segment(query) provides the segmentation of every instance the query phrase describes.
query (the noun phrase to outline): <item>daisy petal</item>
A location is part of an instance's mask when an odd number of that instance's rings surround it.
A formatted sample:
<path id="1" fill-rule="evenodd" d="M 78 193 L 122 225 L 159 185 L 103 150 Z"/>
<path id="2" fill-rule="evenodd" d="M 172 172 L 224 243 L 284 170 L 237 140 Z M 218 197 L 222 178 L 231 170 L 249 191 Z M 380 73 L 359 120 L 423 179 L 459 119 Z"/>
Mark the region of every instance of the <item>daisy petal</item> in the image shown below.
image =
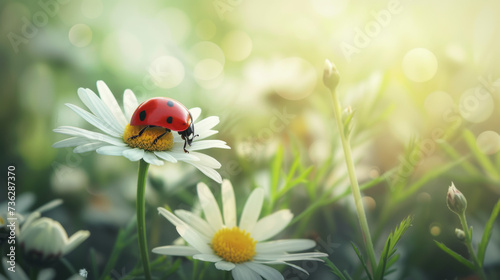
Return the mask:
<path id="1" fill-rule="evenodd" d="M 157 209 L 161 215 L 165 217 L 168 220 L 175 226 L 183 226 L 187 225 L 180 219 L 172 213 L 164 208 L 160 207 L 157 208 Z"/>
<path id="2" fill-rule="evenodd" d="M 248 232 L 251 232 L 256 224 L 261 211 L 262 206 L 264 198 L 264 190 L 260 188 L 256 188 L 251 194 L 247 200 L 246 204 L 245 204 L 243 212 L 241 216 L 239 228 Z"/>
<path id="3" fill-rule="evenodd" d="M 309 260 L 318 261 L 322 262 L 324 261 L 318 258 L 327 257 L 329 256 L 325 253 L 317 252 L 308 252 L 310 253 L 304 253 L 288 254 L 284 253 L 282 254 L 263 254 L 257 255 L 253 258 L 257 261 L 290 261 Z"/>
<path id="4" fill-rule="evenodd" d="M 211 116 L 204 119 L 199 122 L 195 123 L 195 125 L 194 125 L 196 130 L 195 132 L 199 134 L 211 129 L 217 125 L 220 122 L 219 117 L 215 116 Z"/>
<path id="5" fill-rule="evenodd" d="M 288 209 L 284 209 L 269 215 L 263 218 L 256 223 L 254 228 L 251 231 L 251 235 L 255 240 L 260 241 L 268 239 L 274 236 L 280 232 L 286 227 L 293 217 L 293 214 Z"/>
<path id="6" fill-rule="evenodd" d="M 181 142 L 183 143 L 175 143 L 174 141 L 174 144 L 170 151 L 167 153 L 179 161 L 188 161 L 186 160 L 193 161 L 199 161 L 201 160 L 197 157 L 189 153 L 185 153 L 183 150 L 184 141 Z"/>
<path id="7" fill-rule="evenodd" d="M 125 114 L 125 117 L 129 120 L 130 120 L 135 110 L 138 106 L 139 105 L 136 97 L 133 92 L 129 89 L 128 89 L 124 91 L 123 102 Z"/>
<path id="8" fill-rule="evenodd" d="M 164 162 L 160 160 L 152 153 L 148 152 L 144 152 L 144 154 L 143 159 L 148 163 L 155 165 L 160 166 L 164 164 Z"/>
<path id="9" fill-rule="evenodd" d="M 197 141 L 193 142 L 190 148 L 191 151 L 202 150 L 206 149 L 215 148 L 229 149 L 231 148 L 225 144 L 227 143 L 221 140 L 200 140 L 202 141 Z"/>
<path id="10" fill-rule="evenodd" d="M 262 279 L 259 274 L 255 272 L 248 267 L 244 264 L 238 264 L 232 271 L 232 277 L 236 280 L 262 280 Z"/>
<path id="11" fill-rule="evenodd" d="M 212 250 L 206 241 L 205 238 L 201 237 L 196 231 L 189 227 L 184 225 L 185 226 L 177 226 L 176 229 L 183 239 L 199 251 L 204 254 L 212 254 L 213 252 Z"/>
<path id="12" fill-rule="evenodd" d="M 220 183 L 222 182 L 222 178 L 220 174 L 212 168 L 208 167 L 205 166 L 197 163 L 186 161 L 188 163 L 192 165 L 202 172 L 204 174 L 210 178 L 218 183 Z"/>
<path id="13" fill-rule="evenodd" d="M 224 180 L 222 183 L 222 197 L 223 211 L 225 226 L 229 228 L 235 227 L 236 225 L 236 205 L 234 191 L 231 182 L 228 180 Z"/>
<path id="14" fill-rule="evenodd" d="M 195 122 L 201 114 L 201 109 L 199 107 L 196 107 L 189 109 L 190 115 L 191 113 L 192 121 Z"/>
<path id="15" fill-rule="evenodd" d="M 187 224 L 206 236 L 207 238 L 214 235 L 216 233 L 215 232 L 205 220 L 191 212 L 184 210 L 177 210 L 176 209 L 175 214 Z"/>
<path id="16" fill-rule="evenodd" d="M 309 275 L 308 271 L 307 271 L 301 267 L 294 264 L 280 261 L 272 261 L 268 262 L 263 262 L 266 264 L 280 264 L 287 265 L 296 269 L 306 274 L 307 275 Z M 257 263 L 259 263 L 258 261 Z"/>
<path id="17" fill-rule="evenodd" d="M 89 109 L 93 114 L 105 122 L 107 125 L 118 133 L 123 133 L 123 128 L 119 125 L 114 117 L 106 106 L 103 102 L 93 91 L 89 89 L 79 88 L 77 92 L 80 99 Z"/>
<path id="18" fill-rule="evenodd" d="M 109 143 L 110 144 L 117 146 L 126 146 L 126 144 L 121 140 L 110 136 L 80 128 L 69 126 L 62 126 L 53 130 L 54 132 L 68 135 L 73 136 L 85 138 Z"/>
<path id="19" fill-rule="evenodd" d="M 284 280 L 283 276 L 280 272 L 275 269 L 265 265 L 252 262 L 248 262 L 244 264 L 252 270 L 256 272 L 265 279 L 268 280 Z"/>
<path id="20" fill-rule="evenodd" d="M 131 149 L 130 147 L 126 147 L 108 146 L 103 146 L 105 147 L 98 148 L 96 151 L 98 154 L 116 156 L 122 156 L 124 151 Z"/>
<path id="21" fill-rule="evenodd" d="M 128 123 L 125 117 L 114 96 L 107 85 L 102 81 L 97 81 L 97 86 L 100 97 L 103 102 L 108 108 L 118 122 L 123 128 L 123 130 Z"/>
<path id="22" fill-rule="evenodd" d="M 73 147 L 85 144 L 94 143 L 96 142 L 90 140 L 90 139 L 79 137 L 72 137 L 57 142 L 52 145 L 53 148 L 58 148 Z"/>
<path id="23" fill-rule="evenodd" d="M 211 262 L 218 262 L 222 260 L 222 258 L 217 256 L 213 254 L 197 254 L 193 256 L 193 259 L 202 260 L 202 261 Z"/>
<path id="24" fill-rule="evenodd" d="M 208 130 L 201 133 L 196 132 L 197 135 L 198 133 L 198 136 L 194 139 L 198 140 L 201 140 L 211 136 L 218 133 L 218 131 L 214 130 Z"/>
<path id="25" fill-rule="evenodd" d="M 257 254 L 274 253 L 279 253 L 299 251 L 307 250 L 316 246 L 316 242 L 312 240 L 308 239 L 290 239 L 288 240 L 279 240 L 267 242 L 259 242 L 256 246 L 256 250 Z"/>
<path id="26" fill-rule="evenodd" d="M 174 163 L 178 162 L 177 161 L 177 159 L 175 158 L 167 152 L 157 151 L 155 151 L 154 154 L 160 158 L 167 161 Z"/>
<path id="27" fill-rule="evenodd" d="M 104 146 L 108 145 L 107 143 L 99 142 L 95 142 L 93 143 L 89 143 L 77 146 L 73 150 L 74 153 L 82 153 L 90 151 L 94 151 L 99 148 Z"/>
<path id="28" fill-rule="evenodd" d="M 216 262 L 215 265 L 217 269 L 226 271 L 230 271 L 236 267 L 237 266 L 233 263 L 224 261 L 218 261 L 220 262 Z"/>
<path id="29" fill-rule="evenodd" d="M 199 183 L 197 186 L 197 191 L 200 203 L 205 215 L 205 218 L 213 230 L 216 231 L 222 228 L 223 224 L 221 214 L 216 200 L 209 188 L 203 183 Z"/>
<path id="30" fill-rule="evenodd" d="M 137 161 L 143 158 L 145 152 L 143 149 L 133 148 L 135 149 L 130 149 L 123 151 L 123 156 L 127 158 L 131 161 Z"/>
<path id="31" fill-rule="evenodd" d="M 64 255 L 73 250 L 75 247 L 79 245 L 84 241 L 90 236 L 90 232 L 85 230 L 80 230 L 72 235 L 68 240 L 66 246 L 64 246 L 62 255 Z"/>
<path id="32" fill-rule="evenodd" d="M 157 247 L 152 250 L 153 254 L 154 253 L 165 255 L 178 256 L 192 256 L 200 253 L 199 252 L 199 251 L 194 248 L 190 246 L 183 246 L 169 245 L 171 246 L 167 246 Z"/>
<path id="33" fill-rule="evenodd" d="M 201 165 L 214 169 L 219 169 L 221 166 L 220 162 L 219 162 L 214 158 L 205 154 L 197 152 L 191 152 L 190 154 L 197 157 L 200 160 L 196 162 L 196 164 Z"/>
<path id="34" fill-rule="evenodd" d="M 103 121 L 99 119 L 95 116 L 77 106 L 72 104 L 66 103 L 65 105 L 68 107 L 93 126 L 108 134 L 112 136 L 119 137 L 122 135 L 118 133 L 109 126 Z"/>

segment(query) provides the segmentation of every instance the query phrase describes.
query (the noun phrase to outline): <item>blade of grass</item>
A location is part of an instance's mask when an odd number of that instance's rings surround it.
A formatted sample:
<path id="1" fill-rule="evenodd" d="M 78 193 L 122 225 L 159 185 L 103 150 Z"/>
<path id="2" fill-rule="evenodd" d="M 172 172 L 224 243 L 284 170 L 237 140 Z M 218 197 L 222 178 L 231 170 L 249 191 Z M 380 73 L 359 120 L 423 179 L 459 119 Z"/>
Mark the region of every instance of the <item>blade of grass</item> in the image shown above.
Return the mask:
<path id="1" fill-rule="evenodd" d="M 445 252 L 462 264 L 469 268 L 470 270 L 474 270 L 474 266 L 471 262 L 460 255 L 449 248 L 444 244 L 435 240 L 434 239 L 435 244 Z"/>
<path id="2" fill-rule="evenodd" d="M 370 271 L 367 266 L 364 260 L 364 259 L 361 255 L 358 248 L 357 248 L 353 242 L 351 242 L 351 244 L 355 252 L 363 267 L 369 280 L 373 280 L 373 279 L 371 275 Z"/>
<path id="3" fill-rule="evenodd" d="M 468 161 L 462 159 L 465 159 L 459 152 L 446 141 L 442 140 L 438 140 L 436 141 L 442 149 L 451 159 L 456 160 L 461 162 L 461 165 L 468 174 L 473 175 L 479 175 L 480 173 L 478 169 L 472 164 Z"/>
<path id="4" fill-rule="evenodd" d="M 333 273 L 337 276 L 342 280 L 347 280 L 347 279 L 342 272 L 338 269 L 336 265 L 328 259 L 326 258 L 322 259 L 324 260 L 326 264 L 330 269 L 332 272 Z"/>
<path id="5" fill-rule="evenodd" d="M 490 217 L 486 224 L 485 228 L 480 244 L 479 244 L 477 253 L 479 261 L 481 265 L 482 266 L 484 262 L 484 258 L 487 246 L 490 239 L 492 230 L 494 225 L 494 221 L 495 221 L 500 211 L 500 199 L 496 204 L 493 209 Z"/>
<path id="6" fill-rule="evenodd" d="M 467 129 L 465 129 L 462 134 L 466 143 L 478 162 L 489 176 L 496 181 L 500 181 L 500 176 L 497 169 L 495 168 L 493 163 L 492 162 L 484 153 L 480 151 L 476 144 L 476 140 L 475 137 L 471 131 Z"/>

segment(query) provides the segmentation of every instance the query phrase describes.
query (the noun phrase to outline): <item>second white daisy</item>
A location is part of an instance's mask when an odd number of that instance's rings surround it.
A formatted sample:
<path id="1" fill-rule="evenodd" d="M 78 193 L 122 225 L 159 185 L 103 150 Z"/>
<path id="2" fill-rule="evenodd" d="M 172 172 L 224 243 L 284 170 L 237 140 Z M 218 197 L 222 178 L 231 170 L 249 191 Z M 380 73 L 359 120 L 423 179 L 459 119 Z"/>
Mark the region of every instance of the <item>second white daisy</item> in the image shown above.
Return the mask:
<path id="1" fill-rule="evenodd" d="M 159 212 L 172 223 L 176 226 L 177 231 L 189 245 L 185 246 L 172 245 L 154 248 L 153 253 L 178 256 L 191 256 L 196 259 L 215 263 L 217 269 L 231 271 L 234 280 L 249 279 L 285 279 L 276 269 L 266 266 L 270 264 L 285 264 L 307 273 L 307 271 L 289 262 L 302 260 L 315 261 L 321 261 L 320 257 L 327 257 L 327 253 L 313 252 L 289 254 L 313 248 L 317 245 L 314 241 L 306 239 L 297 239 L 266 241 L 281 232 L 291 221 L 293 214 L 287 209 L 281 210 L 263 218 L 259 219 L 260 212 L 264 201 L 264 189 L 256 189 L 252 192 L 245 205 L 239 224 L 237 224 L 235 195 L 231 183 L 225 179 L 222 184 L 222 196 L 223 208 L 222 215 L 215 198 L 207 186 L 200 182 L 197 187 L 198 195 L 205 219 L 185 210 L 176 210 L 175 215 L 163 208 L 158 208 Z"/>

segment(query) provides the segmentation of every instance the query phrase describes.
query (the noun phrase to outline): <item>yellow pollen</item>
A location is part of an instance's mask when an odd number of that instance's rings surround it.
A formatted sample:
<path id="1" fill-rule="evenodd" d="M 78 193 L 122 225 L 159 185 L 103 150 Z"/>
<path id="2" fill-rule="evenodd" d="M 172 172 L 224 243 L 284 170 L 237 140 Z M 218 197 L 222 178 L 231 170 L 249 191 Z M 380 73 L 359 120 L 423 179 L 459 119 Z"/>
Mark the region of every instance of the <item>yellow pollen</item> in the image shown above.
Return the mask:
<path id="1" fill-rule="evenodd" d="M 167 133 L 160 138 L 153 144 L 154 140 L 159 136 L 164 133 L 165 133 L 166 129 L 162 127 L 152 127 L 145 129 L 141 135 L 132 139 L 129 137 L 137 136 L 139 133 L 145 126 L 133 126 L 128 124 L 125 129 L 123 135 L 123 141 L 131 147 L 135 148 L 139 148 L 148 151 L 159 151 L 170 150 L 173 145 L 173 136 L 171 132 Z"/>
<path id="2" fill-rule="evenodd" d="M 211 244 L 214 251 L 216 255 L 224 259 L 225 261 L 235 263 L 240 263 L 248 261 L 252 259 L 255 254 L 255 247 L 257 242 L 251 237 L 249 233 L 236 227 L 230 228 L 223 228 L 216 232 L 212 240 Z"/>

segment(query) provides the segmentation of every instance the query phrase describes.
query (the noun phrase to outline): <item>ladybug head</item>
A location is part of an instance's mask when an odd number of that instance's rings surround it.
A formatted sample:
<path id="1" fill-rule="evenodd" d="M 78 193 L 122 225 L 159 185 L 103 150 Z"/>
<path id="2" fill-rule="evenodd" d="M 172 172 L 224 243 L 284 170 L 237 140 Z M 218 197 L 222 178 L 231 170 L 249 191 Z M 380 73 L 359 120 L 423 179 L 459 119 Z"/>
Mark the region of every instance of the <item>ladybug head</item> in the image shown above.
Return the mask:
<path id="1" fill-rule="evenodd" d="M 186 144 L 190 146 L 192 146 L 191 145 L 194 138 L 195 137 L 199 135 L 195 135 L 194 128 L 194 123 L 192 122 L 192 118 L 190 113 L 189 112 L 191 122 L 189 126 L 186 130 L 178 132 L 181 136 L 182 138 L 185 142 L 184 147 L 184 151 L 187 152 L 186 148 L 185 150 Z"/>

